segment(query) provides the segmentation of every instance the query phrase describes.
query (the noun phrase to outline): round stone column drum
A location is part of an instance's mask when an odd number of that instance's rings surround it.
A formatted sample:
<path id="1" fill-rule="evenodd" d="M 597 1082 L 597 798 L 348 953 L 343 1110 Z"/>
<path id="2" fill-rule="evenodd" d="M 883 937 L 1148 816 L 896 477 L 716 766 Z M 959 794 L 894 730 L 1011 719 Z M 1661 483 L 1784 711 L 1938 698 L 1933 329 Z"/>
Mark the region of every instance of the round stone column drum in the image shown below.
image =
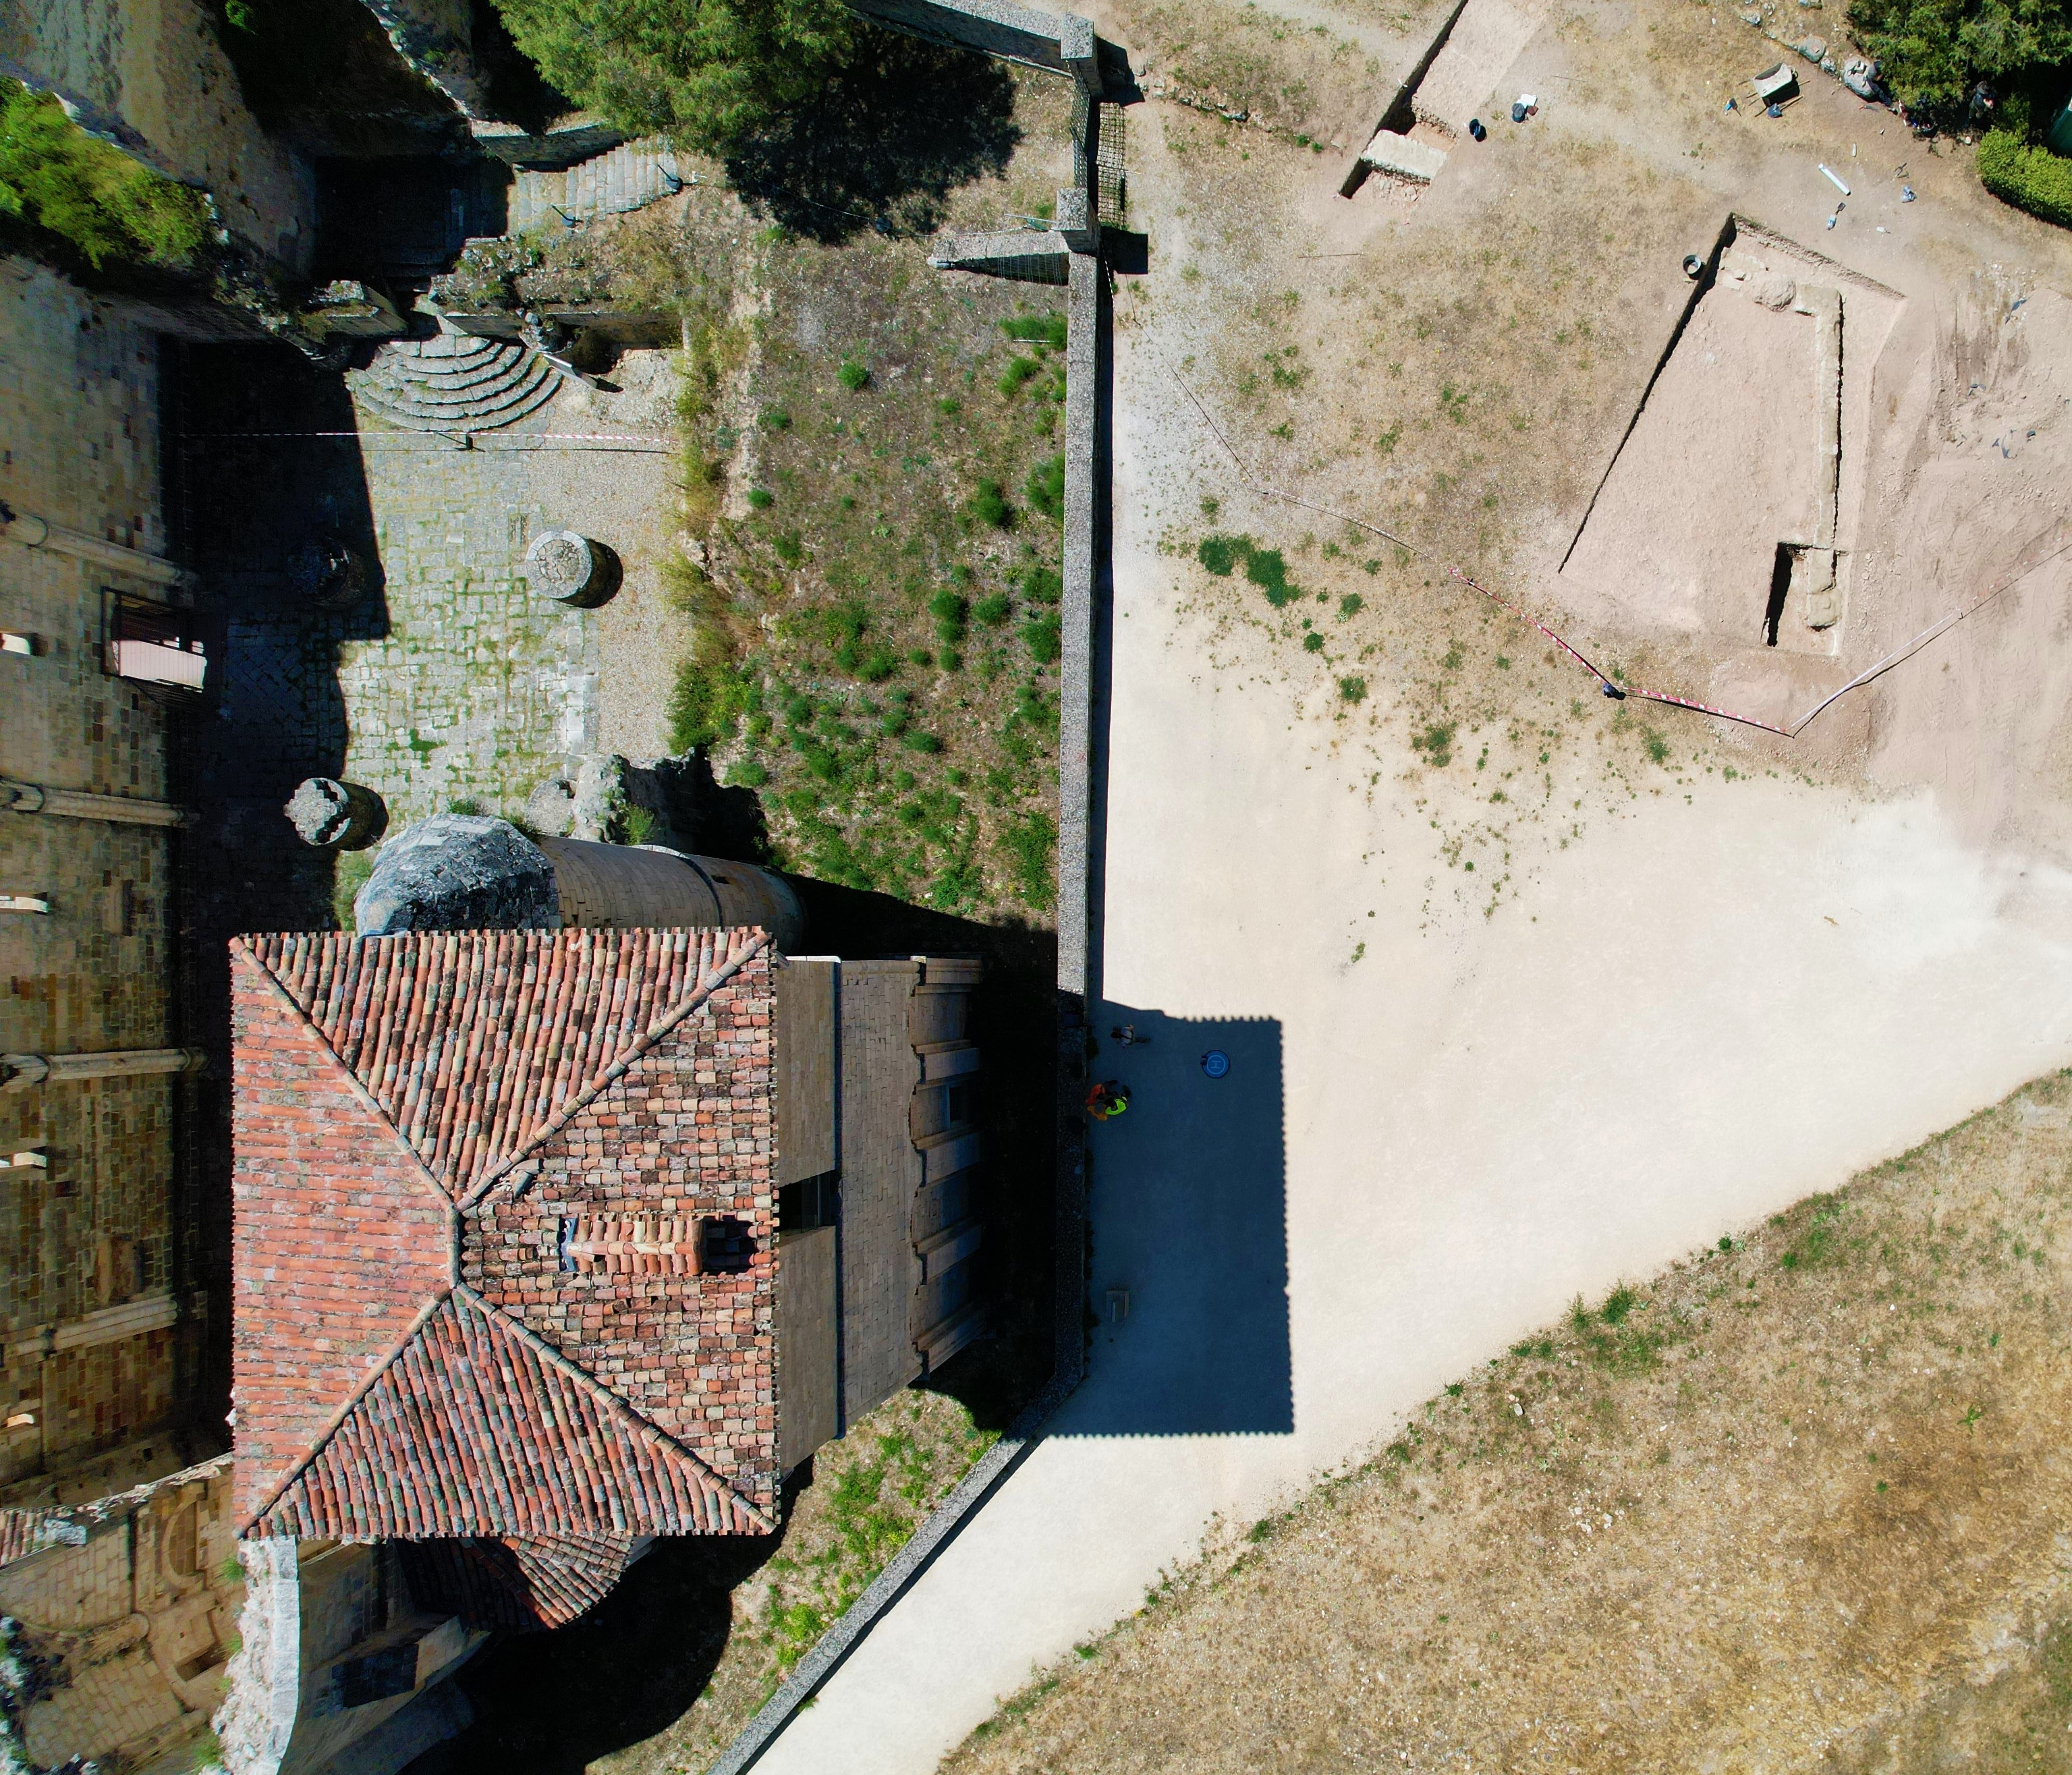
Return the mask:
<path id="1" fill-rule="evenodd" d="M 594 608 L 606 602 L 619 588 L 623 569 L 614 550 L 569 528 L 545 531 L 534 539 L 526 551 L 524 571 L 534 594 L 578 608 Z"/>
<path id="2" fill-rule="evenodd" d="M 386 828 L 387 816 L 384 803 L 375 791 L 360 785 L 317 776 L 301 782 L 283 810 L 304 843 L 322 849 L 353 850 L 362 848 L 378 840 Z"/>

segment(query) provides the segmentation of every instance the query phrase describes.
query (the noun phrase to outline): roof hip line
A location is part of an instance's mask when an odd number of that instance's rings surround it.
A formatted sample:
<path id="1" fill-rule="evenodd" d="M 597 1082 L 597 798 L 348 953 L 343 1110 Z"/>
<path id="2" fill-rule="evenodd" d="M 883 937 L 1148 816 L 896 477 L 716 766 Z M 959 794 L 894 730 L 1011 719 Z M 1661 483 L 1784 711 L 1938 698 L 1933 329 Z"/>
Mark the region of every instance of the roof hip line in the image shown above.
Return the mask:
<path id="1" fill-rule="evenodd" d="M 238 1531 L 240 1537 L 278 1503 L 286 1493 L 312 1465 L 365 1395 L 389 1370 L 394 1362 L 423 1329 L 429 1319 L 454 1291 L 450 1284 L 426 1301 L 407 1328 L 372 1362 L 368 1370 L 263 1502 L 244 1519 Z"/>
<path id="2" fill-rule="evenodd" d="M 652 1446 L 688 1461 L 731 1498 L 737 1506 L 765 1532 L 774 1532 L 777 1524 L 693 1450 L 660 1429 L 518 1318 L 492 1304 L 462 1282 L 455 1284 L 450 1292 L 458 1302 L 500 1325 L 518 1339 L 541 1361 L 561 1372 L 619 1421 L 631 1433 Z"/>
<path id="3" fill-rule="evenodd" d="M 522 1144 L 497 1163 L 457 1203 L 461 1211 L 473 1210 L 518 1165 L 563 1128 L 678 1025 L 709 1000 L 712 994 L 771 945 L 767 933 L 759 934 L 743 951 L 701 978 L 689 995 L 659 1019 L 627 1053 L 606 1067 Z"/>
<path id="4" fill-rule="evenodd" d="M 321 1028 L 253 951 L 248 940 L 241 936 L 232 939 L 231 947 L 234 959 L 244 961 L 258 975 L 278 1003 L 311 1033 L 330 1066 L 362 1107 L 389 1136 L 406 1159 L 415 1177 L 432 1193 L 451 1216 L 458 1207 L 454 1195 L 440 1181 L 382 1106 L 331 1046 Z M 453 1235 L 458 1251 L 458 1232 Z"/>

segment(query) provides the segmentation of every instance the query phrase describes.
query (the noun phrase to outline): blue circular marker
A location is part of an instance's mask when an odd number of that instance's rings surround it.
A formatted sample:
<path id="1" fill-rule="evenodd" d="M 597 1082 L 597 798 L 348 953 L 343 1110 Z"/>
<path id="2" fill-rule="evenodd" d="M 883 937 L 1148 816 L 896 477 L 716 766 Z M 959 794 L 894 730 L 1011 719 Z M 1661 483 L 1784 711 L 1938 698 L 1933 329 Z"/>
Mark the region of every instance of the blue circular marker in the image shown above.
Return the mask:
<path id="1" fill-rule="evenodd" d="M 1227 1076 L 1231 1069 L 1231 1062 L 1227 1054 L 1219 1050 L 1211 1050 L 1203 1055 L 1201 1061 L 1202 1069 L 1207 1076 L 1212 1079 L 1220 1079 Z"/>

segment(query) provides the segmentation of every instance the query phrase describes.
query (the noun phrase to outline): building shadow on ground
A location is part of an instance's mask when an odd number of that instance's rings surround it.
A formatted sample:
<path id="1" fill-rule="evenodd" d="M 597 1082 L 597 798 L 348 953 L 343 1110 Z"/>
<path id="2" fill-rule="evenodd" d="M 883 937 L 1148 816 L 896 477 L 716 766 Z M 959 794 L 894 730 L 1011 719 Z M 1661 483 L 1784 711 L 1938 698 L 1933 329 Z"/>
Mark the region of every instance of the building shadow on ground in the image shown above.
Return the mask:
<path id="1" fill-rule="evenodd" d="M 350 733 L 337 669 L 343 643 L 387 634 L 388 617 L 351 399 L 339 376 L 319 370 L 287 345 L 260 343 L 183 347 L 166 421 L 168 500 L 179 556 L 195 573 L 195 606 L 216 641 L 216 687 L 208 703 L 185 721 L 175 750 L 178 799 L 196 811 L 196 822 L 179 834 L 182 1039 L 211 1056 L 183 1137 L 199 1243 L 197 1276 L 226 1310 L 210 1313 L 208 1370 L 198 1390 L 197 1417 L 219 1424 L 228 1404 L 230 1215 L 228 938 L 240 932 L 330 928 L 337 857 L 302 844 L 282 810 L 301 779 L 342 772 Z M 343 544 L 365 567 L 358 593 L 343 601 L 315 569 L 319 544 Z"/>
<path id="2" fill-rule="evenodd" d="M 829 244 L 841 241 L 866 228 L 907 239 L 927 236 L 939 226 L 949 193 L 981 177 L 1001 175 L 1022 135 L 1013 120 L 1016 84 L 1002 65 L 976 52 L 919 40 L 876 26 L 859 25 L 855 55 L 815 96 L 726 157 L 729 182 L 752 205 L 794 233 Z"/>
<path id="3" fill-rule="evenodd" d="M 662 1537 L 585 1617 L 558 1630 L 499 1638 L 451 1678 L 466 1694 L 476 1716 L 471 1729 L 427 1752 L 409 1765 L 409 1775 L 580 1775 L 598 1758 L 655 1736 L 680 1721 L 709 1684 L 728 1642 L 733 1624 L 732 1592 L 779 1551 L 782 1529 L 767 1536 Z M 786 1487 L 784 1520 L 796 1491 L 811 1476 L 803 1469 Z M 589 1673 L 594 1681 L 570 1680 L 574 1673 Z"/>
<path id="4" fill-rule="evenodd" d="M 1128 1111 L 1092 1125 L 1088 1137 L 1091 1342 L 1087 1378 L 1048 1429 L 1054 1436 L 1289 1434 L 1293 1427 L 1286 1222 L 1281 1025 L 1270 1018 L 1182 1018 L 1112 1003 L 1101 1005 L 1094 1020 L 1090 1079 L 1127 1087 Z"/>

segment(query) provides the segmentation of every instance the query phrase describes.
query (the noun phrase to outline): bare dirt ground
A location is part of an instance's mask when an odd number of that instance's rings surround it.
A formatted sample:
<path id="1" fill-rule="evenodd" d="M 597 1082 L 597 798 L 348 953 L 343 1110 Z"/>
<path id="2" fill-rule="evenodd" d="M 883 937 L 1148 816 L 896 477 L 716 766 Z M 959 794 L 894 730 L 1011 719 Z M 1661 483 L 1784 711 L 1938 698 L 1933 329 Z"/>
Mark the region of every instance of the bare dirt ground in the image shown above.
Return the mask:
<path id="1" fill-rule="evenodd" d="M 1570 758 L 1618 800 L 1775 769 L 1893 791 L 1925 783 L 1958 787 L 1973 836 L 2033 838 L 2069 861 L 2066 801 L 2049 773 L 2066 746 L 2058 632 L 2072 479 L 2072 241 L 1988 198 L 1955 148 L 1915 143 L 1892 117 L 1808 68 L 1807 96 L 1778 121 L 1724 113 L 1725 96 L 1774 54 L 1730 13 L 1657 1 L 1557 7 L 1507 76 L 1486 143 L 1458 142 L 1441 179 L 1412 202 L 1376 179 L 1350 202 L 1335 195 L 1346 159 L 1299 150 L 1283 135 L 1156 101 L 1129 113 L 1133 213 L 1154 236 L 1153 273 L 1120 290 L 1116 327 L 1153 372 L 1142 417 L 1160 461 L 1141 518 L 1177 557 L 1221 533 L 1281 550 L 1305 598 L 1274 606 L 1242 577 L 1176 571 L 1174 586 L 1237 674 L 1264 676 L 1383 768 L 1412 740 L 1416 791 L 1469 847 L 1496 832 L 1559 844 L 1578 821 L 1555 821 L 1552 775 Z M 1758 594 L 1739 639 L 1688 619 L 1692 589 L 1647 559 L 1687 560 L 1738 523 L 1753 479 L 1778 478 L 1801 499 L 1814 469 L 1795 385 L 1765 415 L 1761 387 L 1703 388 L 1704 339 L 1691 335 L 1663 377 L 1677 436 L 1731 435 L 1742 452 L 1705 448 L 1634 533 L 1589 537 L 1593 573 L 1557 573 L 1691 297 L 1682 257 L 1707 253 L 1734 212 L 1831 259 L 1838 280 L 1899 293 L 1852 302 L 1841 474 L 1847 615 L 1799 654 L 1759 637 L 1770 556 L 1729 564 Z M 1553 625 L 1617 679 L 1784 723 L 1959 606 L 2006 586 L 1942 643 L 1932 665 L 1852 694 L 1791 743 L 1654 705 L 1608 705 L 1589 677 L 1448 576 L 1469 573 Z M 1154 68 L 1215 14 L 1115 18 L 1166 31 L 1140 42 Z M 1511 125 L 1511 88 L 1539 92 L 1541 115 Z M 1832 230 L 1837 196 L 1822 162 L 1854 183 Z"/>
<path id="2" fill-rule="evenodd" d="M 1748 781 L 1791 777 L 1868 800 L 1929 788 L 1963 840 L 2054 875 L 2066 863 L 2062 554 L 2072 431 L 2062 292 L 2072 272 L 2064 236 L 1993 206 L 1967 175 L 1809 71 L 1809 97 L 1773 124 L 1724 113 L 1725 94 L 1774 55 L 1728 14 L 1650 4 L 1559 9 L 1503 85 L 1543 95 L 1543 115 L 1454 154 L 1429 192 L 1331 195 L 1338 170 L 1253 129 L 1160 105 L 1132 119 L 1132 201 L 1154 222 L 1154 274 L 1117 298 L 1139 532 L 1159 536 L 1169 608 L 1211 664 L 1196 690 L 1285 707 L 1289 738 L 1362 786 L 1397 873 L 1429 868 L 1419 918 L 1474 976 L 1473 924 L 1549 912 L 1537 884 L 1560 853 L 1626 822 L 1661 832 L 1665 803 L 1713 821 Z M 1846 1254 L 1818 1202 L 1728 1255 L 1657 1278 L 1634 1309 L 1576 1321 L 1426 1407 L 1399 1452 L 1264 1530 L 1265 1551 L 1211 1534 L 1176 1604 L 1162 1600 L 957 1761 L 975 1769 L 1430 1766 L 1888 1768 L 1964 1748 L 1999 1766 L 2059 1766 L 2065 1725 L 2053 1457 L 2057 1299 L 2028 1228 L 2057 1219 L 2062 1087 L 2054 1084 L 1850 1194 Z M 1556 573 L 1688 300 L 1682 254 L 1706 252 L 1735 212 L 1898 292 L 1898 317 L 1846 387 L 1845 540 L 1854 545 L 1848 615 L 1823 659 L 1683 620 L 1679 586 L 1634 569 L 1658 533 L 1626 536 L 1630 569 L 1580 590 Z M 1799 713 L 1951 610 L 2008 586 L 1927 655 L 1839 705 L 1795 743 L 1659 705 L 1612 701 L 1542 637 L 1447 578 L 1453 566 L 1502 591 L 1566 635 L 1614 677 L 1777 717 Z M 1704 458 L 1654 521 L 1705 538 L 1778 462 Z M 1873 1308 L 1919 1326 L 1962 1319 L 1940 1347 L 1863 1337 Z M 1808 460 L 1798 384 L 1775 402 L 1776 457 Z M 1352 907 L 1338 969 L 1358 968 L 1371 929 Z M 2005 1441 L 1980 1444 L 1990 1376 Z M 1470 1474 L 1439 1481 L 1422 1435 Z M 1823 161 L 1855 194 L 1838 214 Z M 1761 454 L 1766 422 L 1729 424 Z M 1807 1238 L 1836 1273 L 1809 1279 Z M 1704 368 L 1702 331 L 1679 372 Z"/>
<path id="3" fill-rule="evenodd" d="M 2071 1501 L 2058 1429 L 2072 1395 L 2064 1245 L 2072 1164 L 2072 1085 L 2058 1075 L 1848 1185 L 1586 1305 L 1445 1387 L 1376 1460 L 1257 1523 L 1222 1525 L 1205 1558 L 1156 1588 L 1137 1615 L 1046 1675 L 944 1766 L 962 1773 L 1494 1768 L 1595 1771 L 2072 1768 L 2072 1597 L 2061 1527 Z"/>
<path id="4" fill-rule="evenodd" d="M 1156 97 L 1128 114 L 1130 220 L 1150 236 L 1150 271 L 1116 296 L 1116 548 L 1100 1016 L 1178 1032 L 1143 1054 L 1102 1051 L 1137 1094 L 1124 1126 L 1096 1132 L 1091 1301 L 1129 1300 L 1096 1333 L 1090 1377 L 1039 1446 L 765 1757 L 771 1772 L 925 1769 L 1039 1669 L 1092 1642 L 1174 1569 L 1394 1437 L 1434 1396 L 1560 1310 L 1848 1177 L 2072 1057 L 2052 988 L 2071 953 L 2060 630 L 2067 570 L 2047 537 L 2066 506 L 2067 422 L 2042 315 L 2072 278 L 2066 238 L 1986 198 L 1959 152 L 1933 152 L 1807 69 L 1807 96 L 1777 121 L 1725 113 L 1725 96 L 1778 52 L 1728 11 L 1662 0 L 1558 6 L 1481 105 L 1490 140 L 1457 145 L 1429 191 L 1337 195 L 1347 158 L 1315 150 L 1319 111 L 1269 114 L 1267 98 L 1314 80 L 1324 38 L 1248 26 L 1244 123 Z M 1640 577 L 1580 587 L 1558 570 L 1691 296 L 1683 257 L 1708 253 L 1735 212 L 1895 291 L 1903 305 L 1872 364 L 1847 365 L 1849 611 L 1826 655 L 1686 626 Z M 1215 1710 L 1222 1666 L 1209 1616 L 1157 1689 L 1116 1690 L 1136 1740 L 1087 1739 L 1087 1766 L 1130 1766 L 1175 1730 L 1175 1766 L 1334 1766 L 1335 1739 Z M 1611 698 L 1542 635 L 1452 577 L 1469 573 L 1547 620 L 1622 684 L 1796 709 L 2025 565 L 2035 569 L 1924 652 L 1833 708 L 1795 742 L 1681 710 Z M 1201 1113 L 1195 1028 L 1220 1020 L 1272 1046 L 1273 1063 L 1232 1072 L 1274 1151 L 1240 1163 Z M 1381 1643 L 1416 1628 L 1343 1557 L 1315 1573 L 1318 1613 Z M 2027 1529 L 1982 1580 L 2037 1645 L 2054 1551 Z M 1216 8 L 1101 18 L 1152 72 L 1214 39 Z M 1297 1689 L 1310 1621 L 1291 1612 L 1285 1649 L 1247 1642 L 1245 1707 Z M 1354 1743 L 1366 1766 L 1463 1766 L 1472 1737 Z M 1930 1641 L 1914 1640 L 1890 1683 L 1960 1712 Z M 1305 1701 L 1331 1727 L 1374 1659 L 1330 1660 Z M 1705 1604 L 1716 1648 L 1770 1630 L 1725 1580 Z M 1562 1589 L 1525 1571 L 1514 1601 L 1555 1644 L 1569 1630 Z M 1736 491 L 1732 462 L 1693 480 L 1676 520 L 1700 529 Z M 1807 1592 L 1830 1587 L 1805 1547 L 1853 1555 L 1813 1519 L 1782 1519 Z M 1630 1580 L 1669 1617 L 1691 1567 L 1666 1558 Z M 1008 1736 L 1019 1767 L 1071 1766 L 1078 1740 Z M 1285 1290 L 1248 1285 L 1260 1238 L 1285 1241 Z M 1239 1423 L 1210 1410 L 1247 1387 L 1287 1411 Z M 1199 1696 L 1228 1750 L 1177 1720 Z M 1328 96 L 1371 123 L 1386 92 Z M 1540 116 L 1509 123 L 1515 91 L 1540 94 Z M 2048 1409 L 2009 1435 L 2041 1448 Z"/>

